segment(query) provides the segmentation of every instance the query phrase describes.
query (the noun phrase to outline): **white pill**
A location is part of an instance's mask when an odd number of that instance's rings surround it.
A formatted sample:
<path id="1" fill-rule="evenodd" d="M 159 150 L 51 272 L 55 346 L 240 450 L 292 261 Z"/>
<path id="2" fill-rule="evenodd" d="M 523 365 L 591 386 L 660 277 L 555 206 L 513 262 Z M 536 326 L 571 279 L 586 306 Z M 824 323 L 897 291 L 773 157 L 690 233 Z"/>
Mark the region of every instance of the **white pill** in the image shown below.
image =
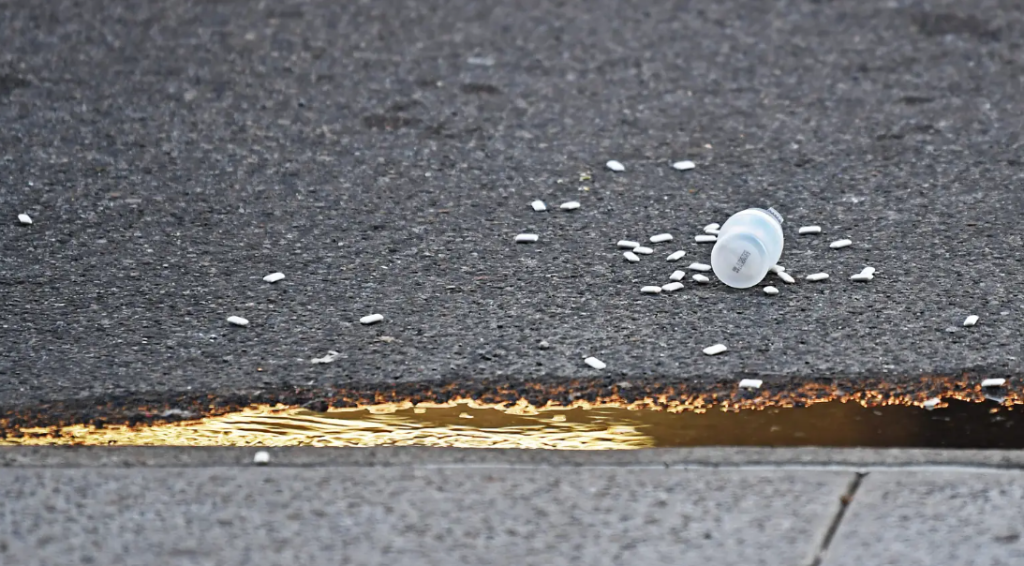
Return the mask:
<path id="1" fill-rule="evenodd" d="M 567 201 L 569 202 L 562 203 L 559 208 L 563 210 L 574 210 L 580 208 L 581 204 L 577 201 Z"/>
<path id="2" fill-rule="evenodd" d="M 601 370 L 606 368 L 606 364 L 600 360 L 595 357 L 587 357 L 584 361 L 587 365 L 595 369 Z"/>
<path id="3" fill-rule="evenodd" d="M 680 270 L 678 270 L 673 272 L 670 276 L 670 280 L 678 282 L 685 278 L 685 272 Z"/>
<path id="4" fill-rule="evenodd" d="M 821 226 L 817 226 L 811 225 L 813 226 L 803 226 L 798 229 L 798 234 L 802 235 L 811 234 L 818 234 L 822 232 Z"/>
<path id="5" fill-rule="evenodd" d="M 515 243 L 529 243 L 538 242 L 539 236 L 535 234 L 520 234 L 515 237 Z"/>
<path id="6" fill-rule="evenodd" d="M 662 292 L 662 288 L 659 286 L 645 286 L 641 288 L 641 293 L 646 294 L 658 294 Z"/>
<path id="7" fill-rule="evenodd" d="M 635 253 L 645 255 L 650 255 L 655 251 L 651 248 L 642 246 L 639 246 L 631 250 Z"/>
<path id="8" fill-rule="evenodd" d="M 384 316 L 380 314 L 373 314 L 361 317 L 359 321 L 361 324 L 368 325 L 374 324 L 384 320 Z"/>
<path id="9" fill-rule="evenodd" d="M 792 284 L 796 282 L 795 278 L 792 277 L 789 273 L 785 272 L 778 272 L 777 274 L 784 282 L 788 284 Z"/>
<path id="10" fill-rule="evenodd" d="M 18 215 L 18 219 L 21 224 L 27 225 L 31 225 L 33 222 L 31 218 L 28 214 L 22 213 Z"/>
<path id="11" fill-rule="evenodd" d="M 716 231 L 720 229 L 721 225 L 718 223 L 713 223 L 706 225 L 703 229 L 704 233 L 708 233 L 711 231 Z"/>
<path id="12" fill-rule="evenodd" d="M 627 261 L 635 263 L 640 261 L 640 258 L 636 254 L 631 251 L 626 251 L 623 255 Z"/>
<path id="13" fill-rule="evenodd" d="M 681 283 L 678 281 L 666 284 L 661 287 L 662 291 L 667 292 L 672 292 L 677 291 L 683 288 L 685 286 Z"/>
<path id="14" fill-rule="evenodd" d="M 869 273 L 859 273 L 850 277 L 851 280 L 857 282 L 867 282 L 873 280 L 873 275 Z"/>
<path id="15" fill-rule="evenodd" d="M 544 202 L 540 200 L 536 200 L 531 203 L 532 208 L 538 212 L 546 211 L 547 208 Z"/>
<path id="16" fill-rule="evenodd" d="M 830 244 L 830 248 L 835 249 L 839 249 L 847 247 L 853 244 L 852 240 L 846 239 L 842 239 L 833 242 Z"/>
<path id="17" fill-rule="evenodd" d="M 688 267 L 690 270 L 706 272 L 711 270 L 711 266 L 707 264 L 699 263 L 691 263 Z"/>
<path id="18" fill-rule="evenodd" d="M 712 229 L 714 230 L 705 230 L 705 234 L 717 236 L 721 232 L 717 229 Z"/>
<path id="19" fill-rule="evenodd" d="M 759 379 L 742 379 L 739 383 L 738 388 L 757 389 L 761 387 L 763 381 Z"/>
<path id="20" fill-rule="evenodd" d="M 771 295 L 775 295 L 779 294 L 779 290 L 776 287 L 772 286 L 766 286 L 763 290 L 765 294 Z"/>
<path id="21" fill-rule="evenodd" d="M 830 276 L 826 273 L 817 273 L 809 275 L 804 278 L 809 281 L 820 281 L 827 280 Z"/>
<path id="22" fill-rule="evenodd" d="M 942 401 L 938 398 L 932 398 L 923 402 L 922 405 L 925 409 L 930 410 L 934 409 Z"/>
<path id="23" fill-rule="evenodd" d="M 704 284 L 709 282 L 710 280 L 707 276 L 700 274 L 695 274 L 692 276 L 692 280 L 698 283 Z"/>
<path id="24" fill-rule="evenodd" d="M 254 454 L 253 463 L 257 465 L 264 465 L 269 464 L 270 460 L 270 454 L 266 451 L 259 451 Z"/>
<path id="25" fill-rule="evenodd" d="M 616 243 L 617 247 L 631 250 L 635 248 L 640 246 L 639 242 L 625 240 L 621 240 Z"/>
<path id="26" fill-rule="evenodd" d="M 725 352 L 729 349 L 723 344 L 715 344 L 717 345 L 710 346 L 703 349 L 703 353 L 710 356 L 717 355 Z"/>
<path id="27" fill-rule="evenodd" d="M 963 323 L 963 327 L 968 327 L 975 326 L 979 320 L 979 316 L 975 315 L 969 315 Z"/>
<path id="28" fill-rule="evenodd" d="M 717 236 L 708 234 L 699 235 L 695 236 L 695 241 L 698 243 L 711 243 L 717 241 Z"/>
<path id="29" fill-rule="evenodd" d="M 786 267 L 779 265 L 775 265 L 770 268 L 770 272 L 778 274 L 786 271 Z"/>
<path id="30" fill-rule="evenodd" d="M 285 275 L 280 272 L 277 272 L 266 275 L 263 280 L 268 283 L 274 283 L 283 279 L 285 279 Z"/>
<path id="31" fill-rule="evenodd" d="M 625 168 L 623 164 L 615 160 L 611 160 L 606 163 L 607 168 L 613 171 L 620 172 L 625 171 Z"/>
<path id="32" fill-rule="evenodd" d="M 673 235 L 666 233 L 661 233 L 663 234 L 658 234 L 650 237 L 650 243 L 659 243 L 671 241 L 673 240 Z"/>
<path id="33" fill-rule="evenodd" d="M 998 387 L 1002 387 L 1006 384 L 1006 379 L 1002 378 L 990 378 L 984 379 L 981 383 L 982 388 Z"/>
<path id="34" fill-rule="evenodd" d="M 689 170 L 695 168 L 695 163 L 689 160 L 682 161 L 678 161 L 672 164 L 672 167 L 677 170 L 682 171 Z"/>
<path id="35" fill-rule="evenodd" d="M 249 325 L 249 321 L 247 319 L 237 316 L 229 316 L 226 321 L 231 324 L 237 326 L 245 327 Z"/>
<path id="36" fill-rule="evenodd" d="M 686 251 L 680 250 L 671 254 L 667 257 L 667 261 L 672 262 L 677 261 L 686 255 Z"/>
<path id="37" fill-rule="evenodd" d="M 872 275 L 877 271 L 874 267 L 867 266 L 862 269 L 861 273 L 865 274 Z"/>

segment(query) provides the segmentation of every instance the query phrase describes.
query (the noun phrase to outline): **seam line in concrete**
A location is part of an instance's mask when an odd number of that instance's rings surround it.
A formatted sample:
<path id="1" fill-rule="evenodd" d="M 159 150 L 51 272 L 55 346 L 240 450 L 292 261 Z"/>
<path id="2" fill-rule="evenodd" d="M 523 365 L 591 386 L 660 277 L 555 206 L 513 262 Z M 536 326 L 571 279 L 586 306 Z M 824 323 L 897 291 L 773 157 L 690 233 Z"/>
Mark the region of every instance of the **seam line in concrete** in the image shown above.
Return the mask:
<path id="1" fill-rule="evenodd" d="M 855 496 L 863 480 L 869 474 L 865 473 L 857 473 L 840 499 L 840 506 L 835 515 L 820 545 L 817 553 L 810 566 L 821 566 L 833 539 L 838 530 L 847 510 L 852 503 Z"/>

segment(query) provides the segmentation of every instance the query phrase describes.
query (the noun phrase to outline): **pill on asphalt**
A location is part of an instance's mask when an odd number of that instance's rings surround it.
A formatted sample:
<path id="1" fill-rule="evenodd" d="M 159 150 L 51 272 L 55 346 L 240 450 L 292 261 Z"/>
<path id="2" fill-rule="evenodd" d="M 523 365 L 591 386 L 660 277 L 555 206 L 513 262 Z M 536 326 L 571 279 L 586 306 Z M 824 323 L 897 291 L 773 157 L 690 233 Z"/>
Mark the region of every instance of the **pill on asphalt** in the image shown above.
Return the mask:
<path id="1" fill-rule="evenodd" d="M 257 465 L 267 465 L 270 461 L 270 454 L 266 451 L 259 451 L 254 454 L 253 463 Z"/>
<path id="2" fill-rule="evenodd" d="M 975 326 L 979 320 L 979 316 L 975 315 L 969 315 L 964 321 L 962 326 L 967 327 Z"/>
<path id="3" fill-rule="evenodd" d="M 711 266 L 707 264 L 699 263 L 691 263 L 688 267 L 688 269 L 706 272 L 711 270 Z"/>
<path id="4" fill-rule="evenodd" d="M 704 284 L 709 282 L 711 280 L 706 276 L 698 273 L 692 276 L 692 280 L 698 283 Z"/>
<path id="5" fill-rule="evenodd" d="M 694 240 L 698 243 L 711 243 L 717 241 L 717 236 L 708 234 L 696 235 Z"/>
<path id="6" fill-rule="evenodd" d="M 806 280 L 811 281 L 820 281 L 827 280 L 830 276 L 826 273 L 814 273 L 816 274 L 811 274 L 805 277 Z"/>
<path id="7" fill-rule="evenodd" d="M 672 292 L 677 291 L 683 288 L 685 286 L 681 283 L 678 281 L 666 284 L 661 287 L 662 291 L 667 292 Z"/>
<path id="8" fill-rule="evenodd" d="M 623 164 L 615 160 L 611 160 L 606 163 L 606 167 L 612 171 L 621 172 L 625 170 L 625 168 Z"/>
<path id="9" fill-rule="evenodd" d="M 742 379 L 739 383 L 738 387 L 741 388 L 753 389 L 757 389 L 761 387 L 763 381 L 759 379 Z"/>
<path id="10" fill-rule="evenodd" d="M 1002 387 L 1006 384 L 1006 379 L 1002 378 L 990 378 L 984 379 L 981 383 L 981 387 L 985 388 Z"/>
<path id="11" fill-rule="evenodd" d="M 876 271 L 875 267 L 867 266 L 862 269 L 861 273 L 866 274 L 873 275 Z"/>
<path id="12" fill-rule="evenodd" d="M 361 317 L 359 321 L 361 324 L 368 325 L 374 324 L 384 320 L 384 316 L 380 314 L 373 314 Z"/>
<path id="13" fill-rule="evenodd" d="M 621 240 L 616 243 L 617 247 L 631 250 L 635 248 L 640 246 L 639 242 L 625 240 Z"/>
<path id="14" fill-rule="evenodd" d="M 718 229 L 714 229 L 712 230 L 705 230 L 705 234 L 716 236 L 720 234 Z"/>
<path id="15" fill-rule="evenodd" d="M 717 355 L 725 352 L 729 349 L 723 344 L 715 344 L 717 345 L 710 346 L 703 349 L 703 353 L 710 356 Z"/>
<path id="16" fill-rule="evenodd" d="M 536 200 L 531 203 L 532 208 L 537 212 L 546 211 L 547 208 L 544 202 L 540 200 Z"/>
<path id="17" fill-rule="evenodd" d="M 849 278 L 853 281 L 860 282 L 865 282 L 873 280 L 873 275 L 869 273 L 862 273 L 864 272 L 853 275 Z"/>
<path id="18" fill-rule="evenodd" d="M 285 279 L 285 275 L 280 272 L 277 272 L 266 275 L 263 280 L 268 283 L 274 283 L 283 279 Z"/>
<path id="19" fill-rule="evenodd" d="M 539 236 L 535 234 L 520 234 L 515 237 L 515 243 L 529 243 L 538 242 Z"/>
<path id="20" fill-rule="evenodd" d="M 623 255 L 627 261 L 635 263 L 640 261 L 640 258 L 636 254 L 631 251 L 626 251 Z"/>
<path id="21" fill-rule="evenodd" d="M 584 361 L 587 365 L 595 369 L 601 370 L 606 368 L 606 364 L 602 361 L 595 357 L 587 357 Z"/>
<path id="22" fill-rule="evenodd" d="M 658 294 L 662 292 L 662 288 L 659 286 L 645 286 L 641 288 L 641 293 L 648 294 Z"/>
<path id="23" fill-rule="evenodd" d="M 631 250 L 635 253 L 645 255 L 650 255 L 655 251 L 651 248 L 642 246 L 639 246 Z"/>
<path id="24" fill-rule="evenodd" d="M 842 239 L 833 242 L 830 244 L 830 248 L 835 249 L 839 249 L 847 247 L 853 244 L 852 240 L 846 239 Z"/>
<path id="25" fill-rule="evenodd" d="M 18 215 L 18 219 L 21 224 L 27 225 L 31 225 L 33 222 L 31 218 L 28 214 L 22 213 Z"/>
<path id="26" fill-rule="evenodd" d="M 685 279 L 685 272 L 681 270 L 676 270 L 678 271 L 674 271 L 670 276 L 669 279 L 673 281 L 681 281 L 684 277 Z"/>
<path id="27" fill-rule="evenodd" d="M 686 255 L 686 251 L 680 250 L 671 254 L 667 257 L 667 261 L 672 262 L 677 261 Z"/>
<path id="28" fill-rule="evenodd" d="M 559 208 L 563 210 L 574 210 L 580 208 L 581 204 L 577 201 L 567 201 L 569 202 L 562 203 Z"/>
<path id="29" fill-rule="evenodd" d="M 763 290 L 765 294 L 771 295 L 775 295 L 779 294 L 779 290 L 776 287 L 772 286 L 766 286 Z"/>
<path id="30" fill-rule="evenodd" d="M 672 167 L 677 170 L 682 171 L 689 170 L 695 168 L 695 163 L 689 160 L 685 160 L 681 161 L 678 161 L 672 164 Z"/>
<path id="31" fill-rule="evenodd" d="M 781 273 L 786 271 L 786 267 L 779 265 L 775 265 L 769 269 L 771 272 L 776 274 Z"/>
<path id="32" fill-rule="evenodd" d="M 663 234 L 658 234 L 650 237 L 650 243 L 659 243 L 671 241 L 673 240 L 673 235 L 666 233 L 661 233 Z"/>
<path id="33" fill-rule="evenodd" d="M 227 322 L 233 325 L 238 326 L 245 327 L 249 325 L 249 321 L 247 319 L 237 316 L 230 316 L 227 318 Z"/>
<path id="34" fill-rule="evenodd" d="M 795 278 L 792 277 L 789 273 L 785 272 L 778 272 L 777 274 L 784 282 L 788 284 L 792 284 L 796 282 Z"/>
<path id="35" fill-rule="evenodd" d="M 327 364 L 332 363 L 341 357 L 341 354 L 338 352 L 333 350 L 329 350 L 325 356 L 318 358 L 313 358 L 310 360 L 312 364 Z"/>
<path id="36" fill-rule="evenodd" d="M 822 232 L 821 226 L 817 226 L 811 225 L 813 226 L 803 226 L 798 229 L 798 234 L 802 235 L 811 234 L 818 234 Z"/>
<path id="37" fill-rule="evenodd" d="M 930 410 L 934 409 L 938 405 L 940 404 L 941 400 L 938 398 L 932 398 L 923 402 L 922 404 L 925 409 Z"/>

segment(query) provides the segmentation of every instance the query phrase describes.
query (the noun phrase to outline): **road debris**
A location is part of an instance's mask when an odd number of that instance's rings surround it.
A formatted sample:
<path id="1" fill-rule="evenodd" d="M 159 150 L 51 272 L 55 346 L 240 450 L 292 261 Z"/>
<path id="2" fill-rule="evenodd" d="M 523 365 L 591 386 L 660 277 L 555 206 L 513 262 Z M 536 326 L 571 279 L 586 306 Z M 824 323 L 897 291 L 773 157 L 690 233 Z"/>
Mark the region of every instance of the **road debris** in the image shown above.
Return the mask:
<path id="1" fill-rule="evenodd" d="M 268 283 L 274 283 L 281 280 L 285 279 L 285 275 L 281 272 L 275 272 L 265 276 L 262 280 Z"/>
<path id="2" fill-rule="evenodd" d="M 18 215 L 19 222 L 24 225 L 29 225 L 33 224 L 32 218 L 28 214 L 22 213 Z"/>
<path id="3" fill-rule="evenodd" d="M 695 162 L 688 160 L 681 161 L 673 162 L 672 167 L 677 170 L 682 171 L 690 170 L 695 168 Z"/>
<path id="4" fill-rule="evenodd" d="M 539 236 L 536 234 L 520 234 L 515 237 L 515 243 L 533 243 L 539 241 Z"/>
<path id="5" fill-rule="evenodd" d="M 595 357 L 587 357 L 584 361 L 584 363 L 591 367 L 595 369 L 601 370 L 606 368 L 606 364 L 602 361 Z"/>
<path id="6" fill-rule="evenodd" d="M 661 243 L 671 241 L 673 240 L 673 235 L 666 233 L 661 233 L 663 234 L 658 234 L 650 237 L 650 243 Z"/>
<path id="7" fill-rule="evenodd" d="M 325 356 L 318 358 L 313 358 L 309 361 L 313 364 L 328 364 L 333 362 L 340 358 L 341 354 L 337 351 L 329 350 Z"/>
<path id="8" fill-rule="evenodd" d="M 540 200 L 536 200 L 531 203 L 531 205 L 534 211 L 538 212 L 542 212 L 548 210 L 544 202 Z"/>
<path id="9" fill-rule="evenodd" d="M 712 356 L 720 354 L 725 352 L 729 349 L 723 344 L 715 344 L 715 345 L 704 348 L 703 351 L 704 355 Z"/>
<path id="10" fill-rule="evenodd" d="M 372 314 L 360 318 L 359 322 L 364 325 L 370 325 L 378 323 L 384 320 L 384 316 L 381 314 Z"/>
<path id="11" fill-rule="evenodd" d="M 242 327 L 246 327 L 249 325 L 249 321 L 243 317 L 235 316 L 230 316 L 227 318 L 227 322 L 233 325 Z"/>
<path id="12" fill-rule="evenodd" d="M 611 160 L 606 163 L 606 167 L 611 170 L 617 172 L 621 172 L 625 171 L 624 165 L 618 161 L 614 160 Z"/>

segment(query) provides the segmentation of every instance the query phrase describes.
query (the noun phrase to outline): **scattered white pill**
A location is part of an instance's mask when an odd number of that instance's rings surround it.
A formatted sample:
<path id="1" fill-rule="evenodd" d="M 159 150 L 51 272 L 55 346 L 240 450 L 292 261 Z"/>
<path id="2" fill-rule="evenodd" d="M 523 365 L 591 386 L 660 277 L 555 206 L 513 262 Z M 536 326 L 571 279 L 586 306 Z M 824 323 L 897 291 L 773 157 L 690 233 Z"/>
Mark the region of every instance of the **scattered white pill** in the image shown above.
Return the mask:
<path id="1" fill-rule="evenodd" d="M 685 278 L 685 272 L 681 270 L 677 270 L 672 273 L 669 278 L 670 280 L 678 282 Z"/>
<path id="2" fill-rule="evenodd" d="M 257 465 L 265 465 L 269 464 L 270 460 L 270 456 L 268 452 L 262 450 L 255 453 L 253 459 L 253 463 Z"/>
<path id="3" fill-rule="evenodd" d="M 1002 387 L 1006 384 L 1006 379 L 1002 378 L 990 378 L 984 379 L 981 383 L 981 388 L 987 388 Z"/>
<path id="4" fill-rule="evenodd" d="M 667 261 L 672 262 L 677 261 L 686 255 L 686 251 L 680 250 L 671 254 L 667 257 Z"/>
<path id="5" fill-rule="evenodd" d="M 661 287 L 662 291 L 667 292 L 672 292 L 680 290 L 685 286 L 681 283 L 677 281 L 670 283 L 666 284 Z"/>
<path id="6" fill-rule="evenodd" d="M 830 276 L 826 273 L 814 273 L 816 274 L 811 274 L 805 277 L 806 280 L 811 281 L 820 281 L 827 280 Z"/>
<path id="7" fill-rule="evenodd" d="M 688 267 L 690 270 L 706 272 L 711 270 L 711 266 L 707 264 L 699 263 L 691 263 Z"/>
<path id="8" fill-rule="evenodd" d="M 925 409 L 930 410 L 934 409 L 942 401 L 938 398 L 932 398 L 923 402 L 922 405 Z"/>
<path id="9" fill-rule="evenodd" d="M 963 325 L 965 327 L 971 327 L 976 325 L 979 320 L 979 315 L 970 315 L 964 320 Z"/>
<path id="10" fill-rule="evenodd" d="M 640 258 L 636 254 L 631 251 L 626 251 L 623 255 L 627 261 L 635 263 L 640 261 Z"/>
<path id="11" fill-rule="evenodd" d="M 779 265 L 775 265 L 769 269 L 773 273 L 778 274 L 786 271 L 786 267 Z"/>
<path id="12" fill-rule="evenodd" d="M 277 272 L 266 275 L 263 279 L 266 283 L 274 283 L 281 280 L 285 279 L 285 275 L 280 272 Z"/>
<path id="13" fill-rule="evenodd" d="M 227 322 L 233 325 L 237 326 L 246 327 L 249 325 L 249 321 L 247 319 L 237 316 L 230 316 L 227 318 Z"/>
<path id="14" fill-rule="evenodd" d="M 560 204 L 559 208 L 563 210 L 574 210 L 580 208 L 581 204 L 577 201 L 570 201 Z"/>
<path id="15" fill-rule="evenodd" d="M 617 247 L 631 250 L 635 248 L 640 246 L 639 242 L 625 240 L 621 240 L 616 243 Z"/>
<path id="16" fill-rule="evenodd" d="M 595 357 L 587 357 L 584 361 L 587 365 L 595 369 L 601 370 L 606 368 L 606 364 L 602 361 Z"/>
<path id="17" fill-rule="evenodd" d="M 717 355 L 725 352 L 729 349 L 723 344 L 715 344 L 717 345 L 710 346 L 703 349 L 703 353 L 710 356 Z"/>
<path id="18" fill-rule="evenodd" d="M 763 381 L 759 379 L 742 379 L 739 383 L 738 388 L 754 389 L 758 389 L 762 386 Z"/>
<path id="19" fill-rule="evenodd" d="M 673 240 L 673 235 L 666 233 L 661 233 L 663 234 L 658 234 L 650 237 L 650 243 L 661 243 L 671 241 Z"/>
<path id="20" fill-rule="evenodd" d="M 818 234 L 822 232 L 821 227 L 813 225 L 811 226 L 803 226 L 798 228 L 798 234 L 802 235 L 813 234 Z"/>
<path id="21" fill-rule="evenodd" d="M 830 248 L 835 249 L 839 249 L 847 247 L 853 244 L 852 240 L 846 239 L 842 239 L 833 242 L 830 244 Z"/>
<path id="22" fill-rule="evenodd" d="M 536 200 L 531 203 L 533 210 L 539 212 L 546 211 L 547 208 L 544 202 L 540 200 Z"/>
<path id="23" fill-rule="evenodd" d="M 18 219 L 21 224 L 27 225 L 31 225 L 33 222 L 31 218 L 28 214 L 22 213 L 18 215 Z"/>
<path id="24" fill-rule="evenodd" d="M 614 160 L 611 160 L 606 163 L 606 167 L 612 171 L 621 172 L 625 171 L 624 165 L 618 161 Z"/>
<path id="25" fill-rule="evenodd" d="M 796 281 L 793 276 L 786 272 L 778 272 L 777 274 L 779 278 L 783 280 L 786 284 L 794 284 Z"/>
<path id="26" fill-rule="evenodd" d="M 645 286 L 641 288 L 641 293 L 646 294 L 658 294 L 662 292 L 662 287 L 658 286 Z"/>
<path id="27" fill-rule="evenodd" d="M 698 273 L 692 276 L 692 280 L 698 283 L 704 284 L 709 282 L 711 280 L 706 276 Z"/>
<path id="28" fill-rule="evenodd" d="M 373 314 L 361 317 L 359 321 L 361 324 L 368 325 L 374 324 L 384 320 L 384 316 L 380 314 Z"/>
<path id="29" fill-rule="evenodd" d="M 694 240 L 698 243 L 711 243 L 717 241 L 717 236 L 708 234 L 696 235 Z"/>
<path id="30" fill-rule="evenodd" d="M 874 267 L 867 266 L 862 269 L 861 273 L 865 274 L 872 275 L 877 271 Z"/>
<path id="31" fill-rule="evenodd" d="M 713 229 L 715 230 L 707 230 L 706 229 L 705 234 L 716 236 L 721 232 L 717 229 Z"/>
<path id="32" fill-rule="evenodd" d="M 720 229 L 721 225 L 718 223 L 713 223 L 706 225 L 703 229 L 704 233 L 708 233 L 712 231 L 716 231 Z"/>
<path id="33" fill-rule="evenodd" d="M 651 248 L 642 246 L 639 246 L 631 250 L 635 253 L 645 255 L 650 255 L 655 251 Z"/>
<path id="34" fill-rule="evenodd" d="M 689 160 L 685 160 L 681 161 L 678 161 L 672 164 L 672 167 L 677 170 L 682 171 L 690 170 L 695 168 L 695 163 Z"/>
<path id="35" fill-rule="evenodd" d="M 771 295 L 775 295 L 779 294 L 779 290 L 776 287 L 772 286 L 766 286 L 763 290 L 765 294 Z"/>
<path id="36" fill-rule="evenodd" d="M 337 351 L 329 350 L 326 356 L 318 358 L 313 358 L 310 360 L 312 364 L 325 364 L 332 363 L 340 358 L 341 354 Z"/>
<path id="37" fill-rule="evenodd" d="M 540 237 L 536 234 L 520 234 L 515 237 L 515 243 L 530 243 L 537 242 Z"/>
<path id="38" fill-rule="evenodd" d="M 865 273 L 861 272 L 850 277 L 851 280 L 857 282 L 867 282 L 873 280 L 873 275 L 869 273 Z"/>

